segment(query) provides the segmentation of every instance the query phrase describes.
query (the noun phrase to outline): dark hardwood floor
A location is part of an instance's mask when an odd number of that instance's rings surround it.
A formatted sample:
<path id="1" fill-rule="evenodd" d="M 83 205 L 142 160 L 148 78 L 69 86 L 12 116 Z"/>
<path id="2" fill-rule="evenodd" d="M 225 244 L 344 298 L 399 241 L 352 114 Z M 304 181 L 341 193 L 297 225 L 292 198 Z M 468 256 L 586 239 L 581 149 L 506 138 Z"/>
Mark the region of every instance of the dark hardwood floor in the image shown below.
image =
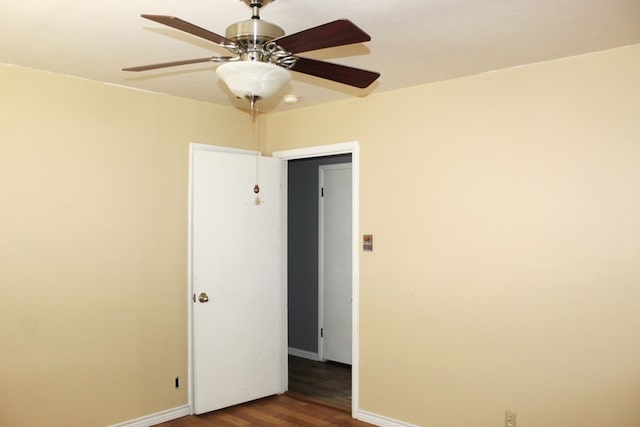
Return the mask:
<path id="1" fill-rule="evenodd" d="M 305 426 L 314 427 L 336 426 L 345 427 L 368 427 L 372 425 L 351 418 L 350 412 L 335 408 L 318 402 L 298 399 L 287 394 L 273 396 L 265 398 L 198 416 L 190 416 L 159 424 L 159 427 L 271 427 L 301 427 Z"/>
<path id="2" fill-rule="evenodd" d="M 351 367 L 333 362 L 317 362 L 289 355 L 289 392 L 282 395 L 268 397 L 243 404 L 196 416 L 189 416 L 157 425 L 161 427 L 268 427 L 274 426 L 291 427 L 301 427 L 305 426 L 316 427 L 332 426 L 359 427 L 372 426 L 366 423 L 355 420 L 351 417 Z"/>
<path id="3" fill-rule="evenodd" d="M 321 401 L 329 403 L 348 411 L 351 411 L 352 400 L 351 399 L 351 366 L 332 362 L 319 362 L 293 356 L 289 356 L 289 391 L 313 399 L 317 399 Z"/>

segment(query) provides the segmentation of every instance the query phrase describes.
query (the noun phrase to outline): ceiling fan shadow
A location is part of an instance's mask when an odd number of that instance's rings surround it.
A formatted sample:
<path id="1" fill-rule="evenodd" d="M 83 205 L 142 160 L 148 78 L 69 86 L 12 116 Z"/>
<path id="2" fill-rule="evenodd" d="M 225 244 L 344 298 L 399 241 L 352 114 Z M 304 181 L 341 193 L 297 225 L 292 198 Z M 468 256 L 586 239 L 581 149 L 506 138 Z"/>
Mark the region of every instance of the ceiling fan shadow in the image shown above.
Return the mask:
<path id="1" fill-rule="evenodd" d="M 378 79 L 366 88 L 360 88 L 336 82 L 322 78 L 300 73 L 295 73 L 294 71 L 292 80 L 312 86 L 322 88 L 331 91 L 340 93 L 354 97 L 365 97 L 374 91 L 380 84 Z"/>

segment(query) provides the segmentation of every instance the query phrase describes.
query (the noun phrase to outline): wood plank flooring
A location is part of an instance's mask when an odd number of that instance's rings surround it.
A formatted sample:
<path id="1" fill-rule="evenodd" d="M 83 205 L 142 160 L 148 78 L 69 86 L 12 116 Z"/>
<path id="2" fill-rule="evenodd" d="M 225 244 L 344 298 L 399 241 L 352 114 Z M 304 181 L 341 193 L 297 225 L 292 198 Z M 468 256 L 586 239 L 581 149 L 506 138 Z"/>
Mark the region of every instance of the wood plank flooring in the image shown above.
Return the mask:
<path id="1" fill-rule="evenodd" d="M 351 396 L 351 366 L 332 362 L 319 362 L 289 355 L 289 390 L 298 394 L 340 406 L 345 410 L 350 412 L 352 403 Z"/>
<path id="2" fill-rule="evenodd" d="M 369 427 L 373 425 L 352 419 L 349 412 L 313 401 L 301 400 L 286 394 L 265 398 L 198 416 L 190 416 L 159 424 L 158 427 L 290 427 L 326 427 L 330 426 L 351 427 Z"/>
<path id="3" fill-rule="evenodd" d="M 322 427 L 329 426 L 362 427 L 371 425 L 351 418 L 351 366 L 328 362 L 317 362 L 289 355 L 289 392 L 283 395 L 273 396 L 201 415 L 185 417 L 157 425 L 161 427 L 268 427 L 274 426 L 291 427 Z"/>

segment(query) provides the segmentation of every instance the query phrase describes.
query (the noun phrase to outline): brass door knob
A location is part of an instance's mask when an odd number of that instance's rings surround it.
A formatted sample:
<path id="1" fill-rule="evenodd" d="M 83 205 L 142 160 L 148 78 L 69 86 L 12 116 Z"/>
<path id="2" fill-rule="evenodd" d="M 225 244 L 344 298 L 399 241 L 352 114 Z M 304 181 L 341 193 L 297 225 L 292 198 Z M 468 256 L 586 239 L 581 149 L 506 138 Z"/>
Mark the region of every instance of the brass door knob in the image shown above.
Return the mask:
<path id="1" fill-rule="evenodd" d="M 199 295 L 198 299 L 200 303 L 205 303 L 209 301 L 209 299 L 208 295 L 204 292 L 203 292 Z"/>

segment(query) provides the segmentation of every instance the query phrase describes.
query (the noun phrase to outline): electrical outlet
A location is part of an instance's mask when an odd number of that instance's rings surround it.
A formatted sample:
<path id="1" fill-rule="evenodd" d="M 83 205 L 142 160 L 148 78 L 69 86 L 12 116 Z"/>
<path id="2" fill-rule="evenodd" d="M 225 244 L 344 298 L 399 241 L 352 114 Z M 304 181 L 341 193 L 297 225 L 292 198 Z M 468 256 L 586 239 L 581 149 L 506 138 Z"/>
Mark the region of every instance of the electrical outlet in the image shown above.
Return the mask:
<path id="1" fill-rule="evenodd" d="M 507 427 L 516 427 L 516 412 L 514 411 L 506 410 L 505 415 L 505 421 L 504 426 Z"/>

